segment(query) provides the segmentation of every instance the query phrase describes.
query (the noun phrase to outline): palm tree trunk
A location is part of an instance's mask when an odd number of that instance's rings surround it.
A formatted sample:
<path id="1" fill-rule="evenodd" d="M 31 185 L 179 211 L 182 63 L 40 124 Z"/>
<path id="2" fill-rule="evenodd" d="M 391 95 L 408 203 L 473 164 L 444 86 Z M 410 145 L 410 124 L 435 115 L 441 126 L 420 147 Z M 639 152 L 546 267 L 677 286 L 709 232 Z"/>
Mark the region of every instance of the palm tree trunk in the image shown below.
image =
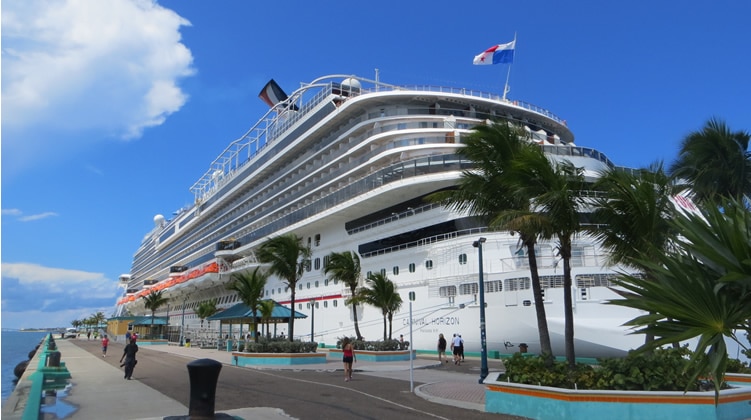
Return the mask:
<path id="1" fill-rule="evenodd" d="M 574 330 L 572 286 L 570 259 L 570 252 L 562 252 L 564 268 L 564 309 L 565 327 L 564 331 L 565 341 L 565 350 L 567 362 L 570 369 L 574 369 L 576 365 L 576 361 L 574 343 Z"/>
<path id="2" fill-rule="evenodd" d="M 383 337 L 384 341 L 387 340 L 387 318 L 386 314 L 383 314 Z"/>
<path id="3" fill-rule="evenodd" d="M 388 335 L 389 340 L 393 339 L 392 338 L 393 320 L 393 315 L 394 314 L 390 313 L 388 315 L 389 328 Z"/>
<path id="4" fill-rule="evenodd" d="M 294 331 L 295 309 L 296 285 L 296 283 L 288 283 L 291 293 L 290 297 L 290 301 L 291 309 L 290 318 L 288 322 L 288 329 L 289 341 L 292 342 L 294 341 Z"/>
<path id="5" fill-rule="evenodd" d="M 353 314 L 354 320 L 354 324 L 357 340 L 361 341 L 362 340 L 362 336 L 359 327 L 357 312 L 357 304 L 353 302 L 352 305 Z M 353 294 L 354 296 L 354 292 L 353 290 Z"/>
<path id="6" fill-rule="evenodd" d="M 551 367 L 554 361 L 552 349 L 544 304 L 535 251 L 535 242 L 527 243 L 527 252 L 530 271 L 537 322 L 539 339 L 540 339 L 541 352 L 544 358 L 546 366 Z"/>

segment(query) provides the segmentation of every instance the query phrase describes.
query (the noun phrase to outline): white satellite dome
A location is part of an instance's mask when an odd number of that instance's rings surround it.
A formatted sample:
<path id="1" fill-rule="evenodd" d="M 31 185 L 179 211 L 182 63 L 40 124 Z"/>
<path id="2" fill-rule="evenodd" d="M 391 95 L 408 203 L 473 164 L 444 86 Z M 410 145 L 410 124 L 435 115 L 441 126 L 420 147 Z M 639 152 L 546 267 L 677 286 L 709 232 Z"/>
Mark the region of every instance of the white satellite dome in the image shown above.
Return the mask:
<path id="1" fill-rule="evenodd" d="M 165 218 L 163 215 L 159 214 L 156 214 L 153 219 L 155 227 L 159 227 L 163 225 L 165 222 Z"/>
<path id="2" fill-rule="evenodd" d="M 348 78 L 343 80 L 341 84 L 342 84 L 343 87 L 349 87 L 359 89 L 361 88 L 361 84 L 357 79 L 353 78 Z"/>

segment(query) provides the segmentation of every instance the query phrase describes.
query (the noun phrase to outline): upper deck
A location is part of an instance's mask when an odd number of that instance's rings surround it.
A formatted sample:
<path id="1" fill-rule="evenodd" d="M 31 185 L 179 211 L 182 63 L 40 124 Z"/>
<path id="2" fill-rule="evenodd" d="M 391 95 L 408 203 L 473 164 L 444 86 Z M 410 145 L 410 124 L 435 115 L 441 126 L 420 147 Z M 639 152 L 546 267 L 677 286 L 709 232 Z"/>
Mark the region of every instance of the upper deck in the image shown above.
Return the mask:
<path id="1" fill-rule="evenodd" d="M 428 85 L 418 86 L 398 86 L 351 75 L 329 75 L 317 79 L 304 85 L 291 94 L 288 100 L 275 106 L 268 111 L 243 135 L 229 144 L 212 163 L 202 177 L 190 188 L 197 204 L 204 202 L 220 188 L 239 173 L 239 169 L 253 163 L 259 158 L 266 147 L 290 134 L 290 130 L 297 130 L 304 124 L 309 127 L 312 115 L 321 110 L 321 105 L 330 102 L 333 96 L 337 102 L 360 96 L 371 95 L 388 96 L 388 93 L 396 93 L 402 96 L 412 92 L 430 97 L 440 98 L 461 97 L 478 99 L 505 106 L 510 110 L 522 111 L 526 115 L 533 114 L 557 125 L 564 143 L 571 143 L 574 137 L 566 127 L 566 121 L 546 109 L 521 101 L 504 99 L 500 95 L 471 89 Z"/>

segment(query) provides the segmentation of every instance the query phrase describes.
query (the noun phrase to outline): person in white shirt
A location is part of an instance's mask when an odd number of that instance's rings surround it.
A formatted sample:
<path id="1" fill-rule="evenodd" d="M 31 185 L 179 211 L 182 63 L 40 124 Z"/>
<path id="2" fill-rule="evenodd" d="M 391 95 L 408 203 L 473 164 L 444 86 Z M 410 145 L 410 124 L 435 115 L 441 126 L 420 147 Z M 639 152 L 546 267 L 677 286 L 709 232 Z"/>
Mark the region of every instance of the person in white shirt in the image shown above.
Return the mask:
<path id="1" fill-rule="evenodd" d="M 455 333 L 452 339 L 451 346 L 455 365 L 459 365 L 461 361 L 462 343 L 461 337 L 456 334 Z"/>

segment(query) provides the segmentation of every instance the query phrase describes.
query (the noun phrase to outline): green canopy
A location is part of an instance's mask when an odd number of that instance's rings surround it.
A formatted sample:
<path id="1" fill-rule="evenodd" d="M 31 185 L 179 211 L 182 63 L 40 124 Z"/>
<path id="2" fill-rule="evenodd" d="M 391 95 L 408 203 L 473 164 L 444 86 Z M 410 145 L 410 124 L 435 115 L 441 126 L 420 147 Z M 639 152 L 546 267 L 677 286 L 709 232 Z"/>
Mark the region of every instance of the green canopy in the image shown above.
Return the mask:
<path id="1" fill-rule="evenodd" d="M 218 320 L 224 323 L 248 323 L 253 316 L 251 309 L 245 303 L 241 302 L 233 306 L 206 318 L 207 321 L 211 321 Z M 285 323 L 289 321 L 293 311 L 290 309 L 274 301 L 275 305 L 269 322 L 277 323 L 281 322 Z M 298 319 L 307 318 L 307 316 L 294 310 L 294 317 Z M 260 311 L 256 311 L 256 317 L 261 320 L 262 317 Z"/>

